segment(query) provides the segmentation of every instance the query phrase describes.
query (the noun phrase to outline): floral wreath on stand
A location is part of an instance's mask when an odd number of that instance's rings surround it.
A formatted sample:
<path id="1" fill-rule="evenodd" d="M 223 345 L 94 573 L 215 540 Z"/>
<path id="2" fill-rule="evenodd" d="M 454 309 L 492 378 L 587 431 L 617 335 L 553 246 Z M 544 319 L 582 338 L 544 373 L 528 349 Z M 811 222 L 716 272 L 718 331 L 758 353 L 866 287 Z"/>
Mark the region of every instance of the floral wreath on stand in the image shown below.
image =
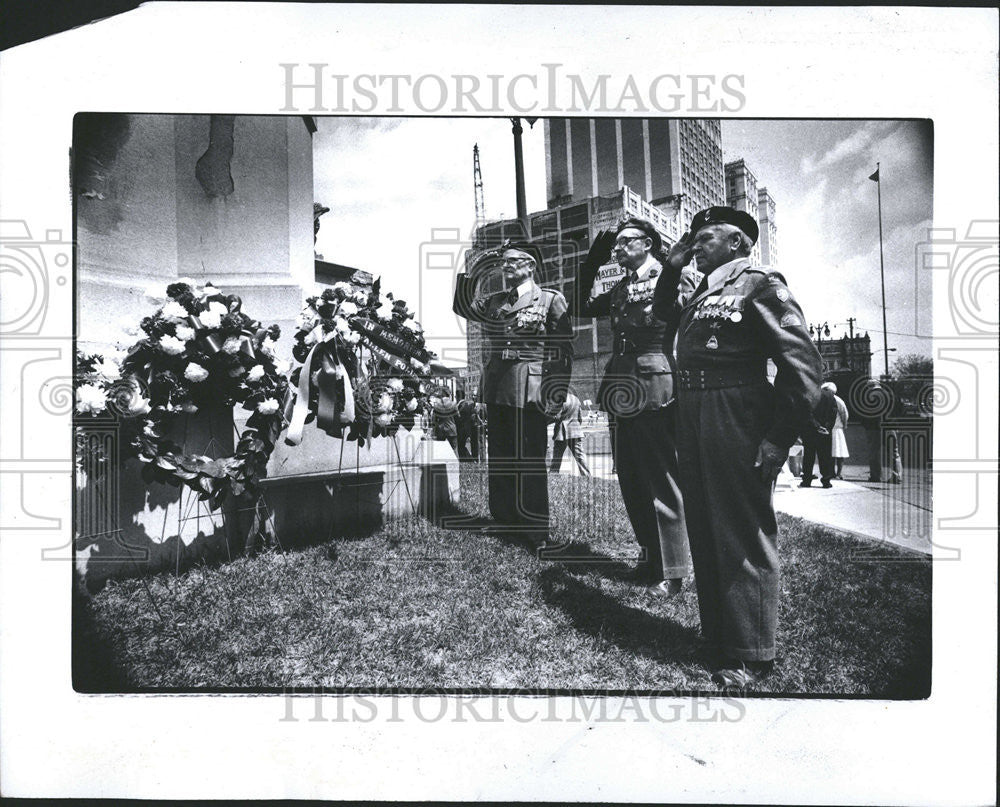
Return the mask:
<path id="1" fill-rule="evenodd" d="M 370 291 L 357 290 L 344 281 L 325 289 L 321 295 L 308 298 L 298 318 L 292 353 L 301 366 L 292 371 L 291 382 L 298 389 L 286 441 L 294 446 L 301 442 L 304 425 L 315 420 L 324 433 L 363 444 L 374 436 L 393 435 L 401 428 L 412 429 L 419 414 L 426 408 L 428 385 L 432 376 L 451 374 L 425 346 L 422 327 L 413 318 L 404 301 L 380 293 L 380 280 L 376 280 Z"/>
<path id="2" fill-rule="evenodd" d="M 284 423 L 283 406 L 288 396 L 287 363 L 277 361 L 274 346 L 280 334 L 277 324 L 266 328 L 242 312 L 240 298 L 223 294 L 209 282 L 201 290 L 186 281 L 167 286 L 168 301 L 152 315 L 141 320 L 143 334 L 120 362 L 97 355 L 77 357 L 76 409 L 78 416 L 111 413 L 125 423 L 131 420 L 123 458 L 133 456 L 143 461 L 143 481 L 187 486 L 213 509 L 220 507 L 226 495 L 252 497 L 256 523 L 250 537 L 260 528 L 261 479 Z M 251 412 L 231 457 L 213 458 L 187 453 L 164 434 L 180 415 L 237 404 Z"/>

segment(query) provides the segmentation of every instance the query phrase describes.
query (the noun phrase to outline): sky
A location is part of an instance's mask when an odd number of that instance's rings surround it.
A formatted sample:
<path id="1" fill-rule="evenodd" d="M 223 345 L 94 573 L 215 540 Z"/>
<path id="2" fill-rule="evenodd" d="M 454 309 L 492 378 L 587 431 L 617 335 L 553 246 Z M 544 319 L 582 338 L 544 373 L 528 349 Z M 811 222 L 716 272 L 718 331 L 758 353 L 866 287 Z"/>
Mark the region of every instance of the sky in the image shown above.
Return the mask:
<path id="1" fill-rule="evenodd" d="M 724 160 L 744 158 L 760 184 L 767 187 L 776 201 L 778 267 L 811 324 L 828 324 L 834 337 L 847 333 L 849 317 L 855 318 L 855 330 L 871 335 L 874 373 L 883 371 L 877 184 L 867 178 L 880 162 L 887 323 L 890 367 L 896 357 L 910 353 L 931 354 L 931 272 L 917 270 L 916 251 L 932 223 L 932 130 L 930 122 L 882 120 L 722 120 Z M 383 288 L 406 300 L 424 326 L 429 345 L 448 363 L 465 363 L 464 325 L 451 311 L 451 287 L 474 224 L 473 145 L 479 144 L 487 219 L 509 218 L 515 216 L 512 125 L 507 118 L 386 118 L 320 118 L 314 141 L 314 198 L 332 209 L 323 217 L 316 249 L 327 260 L 367 270 L 381 276 Z M 524 123 L 524 152 L 528 212 L 544 209 L 546 202 L 543 125 L 540 120 L 531 129 Z"/>

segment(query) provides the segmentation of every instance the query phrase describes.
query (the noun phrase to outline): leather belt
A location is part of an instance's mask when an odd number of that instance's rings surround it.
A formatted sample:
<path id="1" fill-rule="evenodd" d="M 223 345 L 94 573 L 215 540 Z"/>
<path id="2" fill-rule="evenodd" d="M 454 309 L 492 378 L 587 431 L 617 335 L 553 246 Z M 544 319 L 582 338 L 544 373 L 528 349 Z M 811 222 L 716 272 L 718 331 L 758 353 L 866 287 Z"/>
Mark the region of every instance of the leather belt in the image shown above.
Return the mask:
<path id="1" fill-rule="evenodd" d="M 617 355 L 634 354 L 639 354 L 663 351 L 662 339 L 656 339 L 643 343 L 638 343 L 621 335 L 615 335 L 613 342 L 613 353 Z"/>
<path id="2" fill-rule="evenodd" d="M 526 361 L 544 361 L 549 360 L 545 350 L 533 349 L 504 348 L 495 352 L 494 356 L 503 360 Z"/>
<path id="3" fill-rule="evenodd" d="M 689 370 L 677 370 L 674 375 L 675 382 L 680 390 L 705 390 L 747 386 L 767 381 L 764 370 L 758 366 L 753 367 L 736 367 L 726 368 Z"/>

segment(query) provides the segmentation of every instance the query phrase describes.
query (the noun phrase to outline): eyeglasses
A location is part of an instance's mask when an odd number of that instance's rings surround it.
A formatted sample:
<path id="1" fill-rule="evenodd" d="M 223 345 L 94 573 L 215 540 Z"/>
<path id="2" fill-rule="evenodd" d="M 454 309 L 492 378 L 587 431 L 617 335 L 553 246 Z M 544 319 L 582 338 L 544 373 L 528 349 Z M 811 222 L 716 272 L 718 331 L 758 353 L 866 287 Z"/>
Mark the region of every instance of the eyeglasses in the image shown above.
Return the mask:
<path id="1" fill-rule="evenodd" d="M 614 243 L 614 247 L 622 247 L 626 245 L 632 241 L 646 238 L 649 236 L 643 235 L 638 236 L 622 237 L 616 239 Z"/>

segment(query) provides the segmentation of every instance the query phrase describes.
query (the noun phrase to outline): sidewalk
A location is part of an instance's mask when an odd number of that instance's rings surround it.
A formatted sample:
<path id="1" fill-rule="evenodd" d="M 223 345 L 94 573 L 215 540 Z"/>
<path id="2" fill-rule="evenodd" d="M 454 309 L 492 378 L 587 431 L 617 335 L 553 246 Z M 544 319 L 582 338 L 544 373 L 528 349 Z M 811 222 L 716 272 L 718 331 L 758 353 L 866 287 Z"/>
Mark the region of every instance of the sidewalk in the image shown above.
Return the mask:
<path id="1" fill-rule="evenodd" d="M 779 478 L 775 489 L 774 504 L 777 511 L 802 518 L 871 541 L 886 542 L 911 551 L 932 555 L 932 503 L 929 471 L 906 473 L 903 485 L 867 482 L 867 468 L 848 466 L 844 469 L 845 480 L 833 480 L 831 489 L 823 489 L 817 479 L 810 488 L 798 488 L 799 480 L 784 470 Z M 590 455 L 587 459 L 593 476 L 603 478 L 617 478 L 611 471 L 611 455 Z M 580 475 L 573 457 L 567 451 L 560 469 L 560 473 Z"/>

